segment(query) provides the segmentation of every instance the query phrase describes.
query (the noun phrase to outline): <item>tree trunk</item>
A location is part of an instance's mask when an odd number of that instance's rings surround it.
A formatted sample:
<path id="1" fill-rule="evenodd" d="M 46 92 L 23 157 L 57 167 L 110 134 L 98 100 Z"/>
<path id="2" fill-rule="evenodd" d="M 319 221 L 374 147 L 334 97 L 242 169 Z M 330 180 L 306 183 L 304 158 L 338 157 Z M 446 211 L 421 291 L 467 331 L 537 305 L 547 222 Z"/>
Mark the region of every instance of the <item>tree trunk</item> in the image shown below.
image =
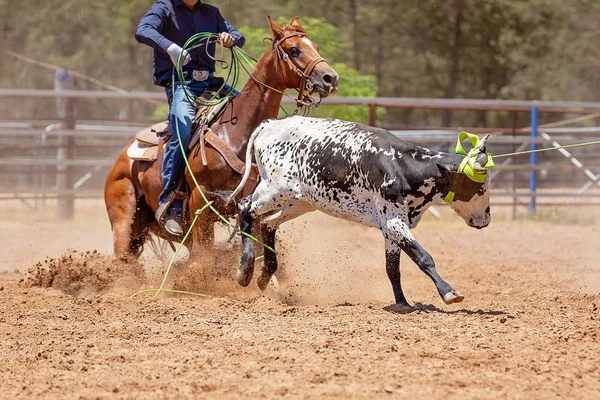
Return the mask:
<path id="1" fill-rule="evenodd" d="M 454 28 L 454 39 L 451 54 L 451 62 L 448 85 L 446 87 L 444 93 L 445 98 L 456 98 L 456 92 L 459 76 L 459 72 L 461 51 L 462 27 L 464 11 L 464 0 L 457 0 L 455 3 L 456 10 Z M 443 111 L 442 124 L 444 126 L 450 126 L 452 122 L 452 110 L 448 109 Z"/>
<path id="2" fill-rule="evenodd" d="M 353 52 L 353 61 L 355 70 L 360 70 L 361 64 L 361 57 L 362 53 L 359 47 L 359 33 L 357 28 L 358 24 L 358 12 L 357 7 L 356 0 L 349 0 L 349 7 L 350 15 L 352 26 L 352 30 Z"/>

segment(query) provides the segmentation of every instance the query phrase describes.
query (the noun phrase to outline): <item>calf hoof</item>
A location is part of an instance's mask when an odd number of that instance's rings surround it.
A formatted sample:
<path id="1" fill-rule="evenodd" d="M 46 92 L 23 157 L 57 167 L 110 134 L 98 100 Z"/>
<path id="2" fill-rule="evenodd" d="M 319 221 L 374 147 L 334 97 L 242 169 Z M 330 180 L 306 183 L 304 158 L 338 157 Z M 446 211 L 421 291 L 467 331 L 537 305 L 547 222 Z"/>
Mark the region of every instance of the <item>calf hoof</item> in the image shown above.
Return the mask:
<path id="1" fill-rule="evenodd" d="M 271 279 L 271 275 L 263 274 L 257 279 L 257 282 L 259 289 L 264 291 L 269 283 Z"/>
<path id="2" fill-rule="evenodd" d="M 253 268 L 250 268 L 245 270 L 239 269 L 236 275 L 237 282 L 242 286 L 245 287 L 249 285 L 251 281 L 253 274 Z"/>
<path id="3" fill-rule="evenodd" d="M 461 293 L 457 291 L 453 291 L 448 293 L 443 296 L 443 300 L 446 304 L 450 304 L 462 302 L 464 299 L 464 295 Z"/>

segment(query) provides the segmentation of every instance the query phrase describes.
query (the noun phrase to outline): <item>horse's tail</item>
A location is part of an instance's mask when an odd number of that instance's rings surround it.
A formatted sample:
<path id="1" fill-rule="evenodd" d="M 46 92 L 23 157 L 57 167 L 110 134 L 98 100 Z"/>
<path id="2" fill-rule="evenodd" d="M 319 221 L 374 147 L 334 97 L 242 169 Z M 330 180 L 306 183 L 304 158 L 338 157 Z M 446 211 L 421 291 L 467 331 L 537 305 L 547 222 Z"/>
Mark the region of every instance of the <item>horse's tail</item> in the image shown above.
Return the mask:
<path id="1" fill-rule="evenodd" d="M 246 152 L 245 167 L 244 174 L 241 181 L 237 187 L 227 199 L 225 204 L 228 204 L 234 199 L 236 195 L 240 193 L 246 184 L 251 172 L 252 162 L 252 154 L 254 142 L 257 136 L 265 129 L 261 126 L 257 127 L 249 139 Z"/>

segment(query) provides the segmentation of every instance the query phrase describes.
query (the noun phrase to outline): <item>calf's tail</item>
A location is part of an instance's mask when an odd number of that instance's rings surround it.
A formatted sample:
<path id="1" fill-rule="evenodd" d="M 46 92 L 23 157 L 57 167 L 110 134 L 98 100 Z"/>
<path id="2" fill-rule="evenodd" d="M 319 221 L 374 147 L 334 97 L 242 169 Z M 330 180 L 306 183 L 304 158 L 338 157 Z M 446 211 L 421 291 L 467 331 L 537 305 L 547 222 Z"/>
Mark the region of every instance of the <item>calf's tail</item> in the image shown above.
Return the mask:
<path id="1" fill-rule="evenodd" d="M 244 187 L 250 175 L 251 171 L 252 158 L 252 154 L 254 142 L 257 136 L 261 133 L 264 128 L 261 126 L 257 127 L 249 139 L 246 152 L 245 166 L 245 170 L 241 181 L 237 187 L 227 199 L 225 204 L 228 204 L 234 199 L 236 195 L 240 193 Z"/>

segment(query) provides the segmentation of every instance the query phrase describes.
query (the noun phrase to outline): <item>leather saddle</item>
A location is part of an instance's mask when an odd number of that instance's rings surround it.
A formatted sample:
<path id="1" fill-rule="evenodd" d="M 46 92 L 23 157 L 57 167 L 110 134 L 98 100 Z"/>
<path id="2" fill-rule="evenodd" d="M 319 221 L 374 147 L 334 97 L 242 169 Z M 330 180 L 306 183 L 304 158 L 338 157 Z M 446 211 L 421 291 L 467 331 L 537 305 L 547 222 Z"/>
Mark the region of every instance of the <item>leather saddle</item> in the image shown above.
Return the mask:
<path id="1" fill-rule="evenodd" d="M 152 125 L 139 131 L 135 135 L 135 139 L 128 149 L 127 154 L 132 160 L 149 161 L 155 161 L 158 157 L 160 142 L 167 143 L 172 136 L 172 131 L 170 121 L 166 120 Z M 227 104 L 227 100 L 214 106 L 199 105 L 194 121 L 193 134 L 187 150 L 193 149 L 199 141 L 202 131 L 208 130 L 224 109 Z"/>
<path id="2" fill-rule="evenodd" d="M 243 175 L 246 169 L 245 164 L 229 146 L 226 142 L 213 132 L 210 127 L 221 115 L 228 103 L 229 99 L 216 105 L 208 106 L 200 103 L 194 120 L 193 134 L 188 147 L 188 152 L 198 147 L 204 165 L 207 165 L 205 150 L 207 144 L 219 153 L 232 169 Z M 158 161 L 159 176 L 162 172 L 162 160 L 164 153 L 164 147 L 172 136 L 171 123 L 167 120 L 152 125 L 137 132 L 134 140 L 127 150 L 127 154 L 130 159 L 148 162 Z M 251 194 L 257 182 L 258 169 L 253 165 L 250 179 L 244 191 L 244 195 Z"/>

